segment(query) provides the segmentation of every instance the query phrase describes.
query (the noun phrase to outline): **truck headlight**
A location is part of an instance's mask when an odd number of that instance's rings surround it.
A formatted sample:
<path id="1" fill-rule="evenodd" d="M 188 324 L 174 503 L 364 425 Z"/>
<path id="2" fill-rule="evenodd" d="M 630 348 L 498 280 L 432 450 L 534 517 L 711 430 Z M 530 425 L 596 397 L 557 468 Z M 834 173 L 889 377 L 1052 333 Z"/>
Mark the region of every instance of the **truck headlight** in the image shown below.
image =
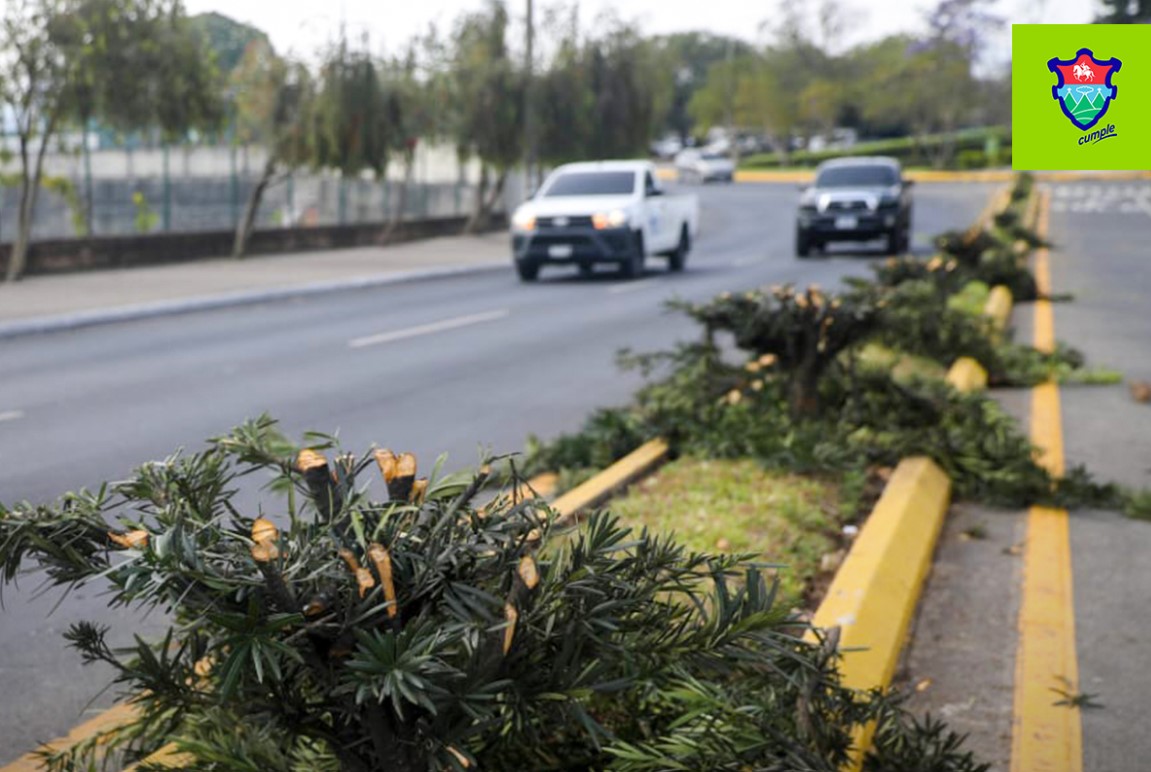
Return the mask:
<path id="1" fill-rule="evenodd" d="M 618 228 L 624 226 L 627 222 L 627 214 L 621 210 L 615 210 L 605 213 L 597 213 L 593 215 L 592 222 L 595 229 L 600 230 L 611 228 Z"/>
<path id="2" fill-rule="evenodd" d="M 515 230 L 526 231 L 533 231 L 536 226 L 536 219 L 535 215 L 528 212 L 516 212 L 512 219 L 512 225 Z"/>

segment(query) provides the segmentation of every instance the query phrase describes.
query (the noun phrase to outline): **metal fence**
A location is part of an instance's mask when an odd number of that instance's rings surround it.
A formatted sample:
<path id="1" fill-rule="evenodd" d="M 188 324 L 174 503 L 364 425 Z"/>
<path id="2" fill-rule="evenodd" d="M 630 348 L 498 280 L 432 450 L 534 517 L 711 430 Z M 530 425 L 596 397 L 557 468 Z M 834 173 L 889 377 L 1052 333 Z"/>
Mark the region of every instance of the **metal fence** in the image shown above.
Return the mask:
<path id="1" fill-rule="evenodd" d="M 260 148 L 188 147 L 141 149 L 118 148 L 55 154 L 47 157 L 46 175 L 68 181 L 71 192 L 42 188 L 33 225 L 33 239 L 64 238 L 82 235 L 90 220 L 91 236 L 234 229 L 265 161 Z M 402 168 L 392 168 L 385 179 L 347 179 L 334 174 L 296 172 L 266 189 L 258 216 L 257 228 L 351 224 L 383 221 L 395 215 L 399 205 Z M 449 148 L 428 147 L 420 150 L 402 214 L 402 219 L 459 216 L 472 210 L 478 171 L 475 163 L 461 163 Z M 10 241 L 16 230 L 19 188 L 0 188 L 0 242 Z M 91 212 L 86 217 L 84 202 L 90 200 Z M 10 161 L 3 169 L 10 173 L 16 170 Z"/>

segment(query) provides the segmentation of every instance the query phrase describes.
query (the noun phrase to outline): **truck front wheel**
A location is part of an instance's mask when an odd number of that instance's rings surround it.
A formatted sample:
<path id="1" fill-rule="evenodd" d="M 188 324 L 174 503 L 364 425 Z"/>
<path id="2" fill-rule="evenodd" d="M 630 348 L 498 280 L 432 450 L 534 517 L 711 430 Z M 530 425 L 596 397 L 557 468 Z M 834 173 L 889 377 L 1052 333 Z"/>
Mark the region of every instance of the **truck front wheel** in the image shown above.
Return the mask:
<path id="1" fill-rule="evenodd" d="M 540 269 L 539 265 L 535 263 L 523 262 L 517 261 L 516 264 L 517 273 L 521 281 L 526 282 L 534 282 L 538 277 Z"/>
<path id="2" fill-rule="evenodd" d="M 636 231 L 634 238 L 634 246 L 631 254 L 621 262 L 620 267 L 621 274 L 624 278 L 631 279 L 637 278 L 643 275 L 644 270 L 645 252 L 645 246 L 642 232 Z"/>
<path id="3" fill-rule="evenodd" d="M 687 227 L 685 224 L 681 229 L 679 241 L 675 250 L 668 254 L 668 266 L 670 271 L 675 272 L 680 272 L 685 268 L 686 261 L 691 249 L 691 238 Z"/>

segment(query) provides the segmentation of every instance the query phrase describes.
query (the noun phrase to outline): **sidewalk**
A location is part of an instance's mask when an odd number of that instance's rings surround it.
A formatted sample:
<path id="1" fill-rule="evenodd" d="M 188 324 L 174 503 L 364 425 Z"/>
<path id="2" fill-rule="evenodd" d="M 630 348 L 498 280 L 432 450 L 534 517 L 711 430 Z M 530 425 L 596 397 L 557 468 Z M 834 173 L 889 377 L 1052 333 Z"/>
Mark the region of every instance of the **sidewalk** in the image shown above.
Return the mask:
<path id="1" fill-rule="evenodd" d="M 1057 763 L 1041 767 L 1056 772 L 1142 772 L 1150 767 L 1151 739 L 1145 718 L 1151 711 L 1151 680 L 1145 668 L 1151 649 L 1151 616 L 1144 611 L 1151 592 L 1151 525 L 1113 512 L 1073 510 L 1064 517 L 1066 553 L 1037 546 L 1050 544 L 1046 534 L 1034 532 L 1035 513 L 998 511 L 962 503 L 954 508 L 944 531 L 904 664 L 903 685 L 916 691 L 910 706 L 946 720 L 955 729 L 969 734 L 971 748 L 996 771 L 1032 772 L 1028 753 L 1040 745 L 1065 749 Z M 1089 366 L 1119 368 L 1128 381 L 1151 379 L 1151 315 L 1145 313 L 1151 278 L 1145 259 L 1146 212 L 1136 207 L 1111 206 L 1091 213 L 1059 212 L 1052 217 L 1050 265 L 1054 292 L 1072 292 L 1073 302 L 1053 304 L 1055 337 L 1085 352 Z M 1067 468 L 1083 463 L 1098 479 L 1141 489 L 1151 487 L 1151 407 L 1134 401 L 1125 386 L 1061 386 L 1052 423 L 1061 426 Z M 1061 574 L 1067 601 L 1038 597 L 1044 619 L 1021 615 L 1021 605 L 1046 571 Z M 1002 391 L 995 395 L 1029 431 L 1042 430 L 1030 390 Z M 1019 341 L 1038 340 L 1037 303 L 1017 306 L 1014 321 Z M 1050 632 L 1055 618 L 1070 610 L 1074 622 L 1054 653 L 1037 635 Z M 1118 186 L 1096 184 L 1063 191 L 1054 185 L 1054 200 L 1117 193 Z M 1037 708 L 1062 719 L 1065 731 L 1027 733 Z M 1090 695 L 1083 707 L 1067 705 L 1068 696 Z M 1019 701 L 1022 687 L 1027 687 L 1030 702 Z M 1033 643 L 1021 648 L 1021 634 Z"/>
<path id="2" fill-rule="evenodd" d="M 15 284 L 0 283 L 0 337 L 238 304 L 473 271 L 510 269 L 510 250 L 505 232 L 476 236 L 445 237 L 381 247 L 364 247 L 234 259 L 224 258 L 158 266 L 29 277 Z"/>

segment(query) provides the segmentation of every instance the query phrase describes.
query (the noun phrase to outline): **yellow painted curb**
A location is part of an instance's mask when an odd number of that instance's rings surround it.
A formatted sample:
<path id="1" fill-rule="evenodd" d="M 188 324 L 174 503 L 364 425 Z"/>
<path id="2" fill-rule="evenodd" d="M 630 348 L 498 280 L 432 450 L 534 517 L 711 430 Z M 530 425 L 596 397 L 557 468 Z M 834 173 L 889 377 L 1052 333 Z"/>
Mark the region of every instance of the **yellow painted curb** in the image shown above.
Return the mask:
<path id="1" fill-rule="evenodd" d="M 552 503 L 552 508 L 558 512 L 562 519 L 570 519 L 578 513 L 595 507 L 605 502 L 614 494 L 631 483 L 641 478 L 667 458 L 669 451 L 668 443 L 661 439 L 653 439 L 585 482 L 562 495 Z"/>
<path id="2" fill-rule="evenodd" d="M 521 484 L 515 492 L 516 500 L 523 499 L 537 495 L 544 498 L 550 498 L 557 489 L 559 480 L 558 475 L 552 472 L 545 472 L 535 476 Z"/>
<path id="3" fill-rule="evenodd" d="M 991 289 L 983 311 L 984 315 L 992 319 L 997 329 L 1001 331 L 1006 329 L 1011 315 L 1013 300 L 1010 290 L 1002 285 L 997 285 Z"/>
<path id="4" fill-rule="evenodd" d="M 131 704 L 124 703 L 115 706 L 74 727 L 66 736 L 42 745 L 36 752 L 29 753 L 0 768 L 0 772 L 36 772 L 45 769 L 45 765 L 38 753 L 62 751 L 90 738 L 98 736 L 129 722 L 135 718 L 135 709 Z"/>
<path id="5" fill-rule="evenodd" d="M 841 670 L 845 686 L 862 690 L 889 687 L 905 641 L 922 587 L 932 561 L 935 546 L 950 500 L 951 482 L 945 473 L 928 457 L 913 457 L 900 461 L 836 575 L 812 621 L 815 628 L 840 628 L 839 647 L 843 655 Z M 870 745 L 871 727 L 856 734 L 856 755 L 850 769 L 859 769 L 863 749 Z"/>
<path id="6" fill-rule="evenodd" d="M 953 364 L 947 373 L 946 380 L 949 384 L 958 390 L 963 392 L 978 391 L 987 387 L 988 375 L 985 369 L 974 359 L 970 357 L 960 357 Z"/>
<path id="7" fill-rule="evenodd" d="M 135 772 L 145 765 L 156 767 L 176 769 L 188 767 L 196 763 L 195 757 L 189 754 L 181 753 L 173 743 L 162 747 L 142 761 L 125 767 L 122 772 Z"/>
<path id="8" fill-rule="evenodd" d="M 1068 513 L 1060 509 L 1033 507 L 1029 508 L 1023 562 L 1023 578 L 1018 623 L 1019 636 L 1016 657 L 1011 766 L 1012 772 L 1043 770 L 1051 772 L 1081 772 L 1083 763 L 1081 715 L 1078 707 L 1059 704 L 1053 689 L 1060 689 L 1071 695 L 1079 692 L 1071 554 Z M 1059 388 L 1050 381 L 1032 389 L 1030 439 L 1040 451 L 1038 460 L 1052 475 L 1062 475 L 1065 469 Z M 1054 313 L 1050 300 L 1039 299 L 1035 305 L 1033 346 L 1048 353 L 1055 348 Z M 1034 269 L 1040 296 L 1049 295 L 1052 289 L 1048 248 L 1036 250 Z M 1049 197 L 1044 193 L 1037 209 L 1036 229 L 1041 237 L 1046 237 L 1049 215 Z"/>
<path id="9" fill-rule="evenodd" d="M 808 183 L 814 178 L 814 171 L 781 171 L 759 170 L 736 170 L 734 181 L 738 183 L 758 182 L 781 183 Z"/>

